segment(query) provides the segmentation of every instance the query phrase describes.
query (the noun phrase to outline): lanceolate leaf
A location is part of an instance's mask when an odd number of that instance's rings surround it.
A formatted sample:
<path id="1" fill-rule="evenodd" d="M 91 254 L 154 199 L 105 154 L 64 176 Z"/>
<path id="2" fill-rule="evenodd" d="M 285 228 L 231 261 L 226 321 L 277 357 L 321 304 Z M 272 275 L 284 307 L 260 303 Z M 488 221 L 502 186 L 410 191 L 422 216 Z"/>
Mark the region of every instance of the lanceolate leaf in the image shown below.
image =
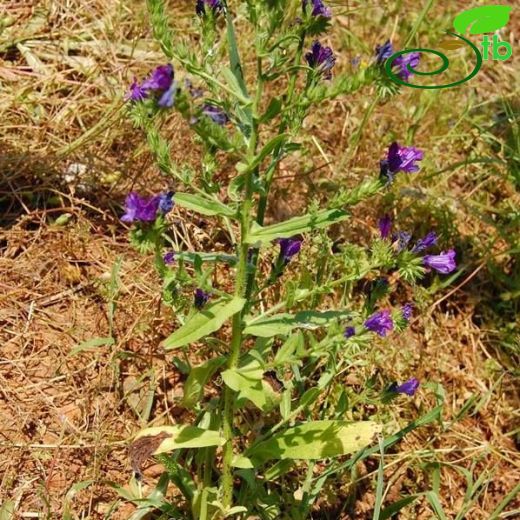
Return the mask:
<path id="1" fill-rule="evenodd" d="M 354 453 L 372 443 L 376 434 L 381 431 L 381 427 L 373 421 L 348 422 L 344 421 L 325 420 L 323 421 L 313 421 L 294 427 L 275 435 L 271 438 L 254 446 L 244 454 L 249 458 L 252 459 L 256 466 L 272 459 L 283 459 L 316 460 Z"/>
<path id="2" fill-rule="evenodd" d="M 308 214 L 290 219 L 270 226 L 264 227 L 254 224 L 247 236 L 247 243 L 253 244 L 259 242 L 263 243 L 270 242 L 278 238 L 289 237 L 316 229 L 324 228 L 348 218 L 349 214 L 346 210 L 335 209 L 320 211 L 314 214 Z"/>
<path id="3" fill-rule="evenodd" d="M 230 265 L 235 265 L 238 260 L 236 256 L 221 253 L 189 252 L 181 252 L 175 254 L 175 259 L 181 259 L 185 261 L 190 263 L 194 263 L 200 259 L 201 262 L 211 262 L 209 263 L 221 262 L 226 263 Z"/>
<path id="4" fill-rule="evenodd" d="M 193 315 L 188 321 L 165 340 L 163 344 L 164 348 L 168 350 L 181 347 L 195 341 L 220 329 L 224 322 L 236 313 L 240 311 L 244 305 L 246 300 L 242 298 L 234 298 L 230 300 L 220 300 Z"/>
<path id="5" fill-rule="evenodd" d="M 174 198 L 175 202 L 180 206 L 204 215 L 210 216 L 219 215 L 231 217 L 235 216 L 236 212 L 231 208 L 219 201 L 214 199 L 204 197 L 200 195 L 178 192 L 176 192 Z"/>
<path id="6" fill-rule="evenodd" d="M 295 328 L 315 329 L 329 325 L 333 321 L 337 319 L 343 319 L 350 316 L 350 311 L 301 311 L 293 315 L 286 313 L 264 317 L 260 316 L 246 321 L 246 326 L 243 333 L 261 337 L 271 337 L 277 335 L 284 335 L 288 334 Z"/>

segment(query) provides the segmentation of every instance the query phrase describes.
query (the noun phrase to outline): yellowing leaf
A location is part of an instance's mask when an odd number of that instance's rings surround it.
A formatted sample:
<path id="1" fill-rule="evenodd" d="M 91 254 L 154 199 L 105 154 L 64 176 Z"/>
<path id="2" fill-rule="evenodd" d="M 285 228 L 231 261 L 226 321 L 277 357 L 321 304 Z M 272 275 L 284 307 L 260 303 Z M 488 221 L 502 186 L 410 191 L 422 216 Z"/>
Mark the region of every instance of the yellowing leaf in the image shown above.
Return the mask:
<path id="1" fill-rule="evenodd" d="M 314 421 L 290 428 L 255 446 L 246 452 L 246 456 L 254 461 L 255 466 L 271 459 L 285 459 L 316 460 L 354 453 L 370 444 L 377 433 L 381 432 L 381 427 L 373 421 L 348 422 L 344 421 L 325 420 L 323 421 Z"/>

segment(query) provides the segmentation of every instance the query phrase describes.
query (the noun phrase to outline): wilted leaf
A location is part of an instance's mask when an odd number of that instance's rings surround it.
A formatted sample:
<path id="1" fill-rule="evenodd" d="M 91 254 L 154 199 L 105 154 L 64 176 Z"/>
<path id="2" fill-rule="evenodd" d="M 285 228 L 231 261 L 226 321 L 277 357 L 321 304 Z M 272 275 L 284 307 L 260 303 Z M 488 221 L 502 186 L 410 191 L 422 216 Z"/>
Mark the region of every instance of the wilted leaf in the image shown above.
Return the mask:
<path id="1" fill-rule="evenodd" d="M 192 426 L 186 426 L 178 425 L 176 426 L 162 426 L 147 428 L 142 430 L 137 434 L 129 448 L 129 455 L 134 471 L 139 472 L 142 465 L 150 456 L 168 452 L 178 449 L 195 448 L 199 448 L 211 446 L 221 446 L 225 444 L 225 440 L 218 431 L 208 430 Z"/>
<path id="2" fill-rule="evenodd" d="M 452 39 L 450 40 L 444 40 L 437 44 L 437 48 L 438 47 L 444 50 L 454 50 L 466 46 L 466 44 L 459 40 Z"/>

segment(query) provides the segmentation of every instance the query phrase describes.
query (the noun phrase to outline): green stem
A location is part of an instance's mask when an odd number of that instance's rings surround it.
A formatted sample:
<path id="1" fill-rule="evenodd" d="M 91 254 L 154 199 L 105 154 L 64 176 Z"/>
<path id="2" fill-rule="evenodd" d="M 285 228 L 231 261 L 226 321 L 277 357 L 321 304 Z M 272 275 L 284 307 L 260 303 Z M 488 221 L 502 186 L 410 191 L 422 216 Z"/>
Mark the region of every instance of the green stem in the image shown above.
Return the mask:
<path id="1" fill-rule="evenodd" d="M 245 186 L 245 195 L 240 210 L 240 223 L 241 231 L 240 235 L 239 256 L 235 289 L 235 296 L 248 299 L 248 256 L 249 246 L 246 242 L 247 234 L 251 225 L 251 216 L 253 201 L 253 177 L 259 173 L 254 170 L 246 173 Z M 233 450 L 233 444 L 234 392 L 228 387 L 224 388 L 223 433 L 226 440 L 223 451 L 223 464 L 221 486 L 221 499 L 225 510 L 231 508 L 233 495 L 233 472 L 232 468 Z M 229 370 L 237 367 L 239 361 L 241 345 L 242 345 L 243 315 L 246 305 L 243 310 L 233 316 L 232 327 L 231 350 L 227 366 Z M 261 99 L 263 88 L 263 82 L 261 72 L 261 60 L 258 59 L 257 64 L 259 73 L 255 98 L 253 108 L 253 122 L 247 152 L 247 159 L 251 162 L 256 153 L 258 138 L 257 110 Z M 254 269 L 251 274 L 254 279 L 255 274 Z"/>

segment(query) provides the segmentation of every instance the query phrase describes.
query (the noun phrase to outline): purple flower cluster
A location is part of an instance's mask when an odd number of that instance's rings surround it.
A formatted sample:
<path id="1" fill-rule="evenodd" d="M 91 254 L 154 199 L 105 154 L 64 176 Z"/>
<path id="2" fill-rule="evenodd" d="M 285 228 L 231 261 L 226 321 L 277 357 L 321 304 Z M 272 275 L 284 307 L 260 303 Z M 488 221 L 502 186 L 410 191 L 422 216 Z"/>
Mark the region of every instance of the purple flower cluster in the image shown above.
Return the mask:
<path id="1" fill-rule="evenodd" d="M 414 173 L 420 170 L 420 166 L 416 163 L 424 158 L 424 152 L 415 147 L 410 147 L 400 146 L 397 142 L 393 142 L 389 147 L 386 158 L 380 161 L 380 174 L 382 178 L 386 179 L 387 184 L 391 183 L 395 175 L 399 172 Z"/>
<path id="2" fill-rule="evenodd" d="M 395 233 L 391 234 L 392 225 L 392 221 L 389 215 L 384 215 L 378 222 L 381 238 L 385 240 L 391 236 L 393 245 L 395 245 L 397 252 L 401 252 L 407 248 L 412 236 L 409 232 L 399 231 Z M 447 274 L 456 269 L 456 263 L 455 258 L 456 254 L 454 250 L 450 249 L 437 255 L 425 255 L 423 258 L 423 264 L 427 267 L 435 270 L 443 274 Z M 420 253 L 433 246 L 436 245 L 438 239 L 437 234 L 433 231 L 429 231 L 423 238 L 419 239 L 411 249 L 411 253 Z"/>
<path id="3" fill-rule="evenodd" d="M 328 19 L 330 19 L 332 16 L 331 10 L 324 4 L 323 0 L 302 0 L 302 8 L 305 14 L 310 3 L 312 6 L 311 16 L 316 17 L 322 17 Z"/>
<path id="4" fill-rule="evenodd" d="M 331 71 L 335 64 L 336 58 L 331 48 L 323 46 L 318 40 L 315 40 L 312 45 L 310 51 L 306 53 L 305 58 L 309 66 L 319 72 L 326 79 L 331 79 L 332 75 Z"/>
<path id="5" fill-rule="evenodd" d="M 197 0 L 196 5 L 196 14 L 202 17 L 206 15 L 210 12 L 215 16 L 223 12 L 224 8 L 222 0 Z"/>
<path id="6" fill-rule="evenodd" d="M 140 83 L 135 79 L 131 85 L 126 99 L 135 102 L 142 101 L 147 98 L 152 94 L 156 96 L 158 105 L 162 108 L 171 108 L 174 104 L 177 85 L 174 79 L 174 70 L 171 64 L 158 66 L 147 79 Z"/>
<path id="7" fill-rule="evenodd" d="M 125 199 L 125 212 L 121 219 L 124 222 L 132 223 L 135 222 L 154 222 L 158 214 L 165 214 L 172 210 L 174 204 L 173 197 L 173 192 L 167 192 L 149 197 L 144 197 L 135 192 L 130 192 Z"/>

